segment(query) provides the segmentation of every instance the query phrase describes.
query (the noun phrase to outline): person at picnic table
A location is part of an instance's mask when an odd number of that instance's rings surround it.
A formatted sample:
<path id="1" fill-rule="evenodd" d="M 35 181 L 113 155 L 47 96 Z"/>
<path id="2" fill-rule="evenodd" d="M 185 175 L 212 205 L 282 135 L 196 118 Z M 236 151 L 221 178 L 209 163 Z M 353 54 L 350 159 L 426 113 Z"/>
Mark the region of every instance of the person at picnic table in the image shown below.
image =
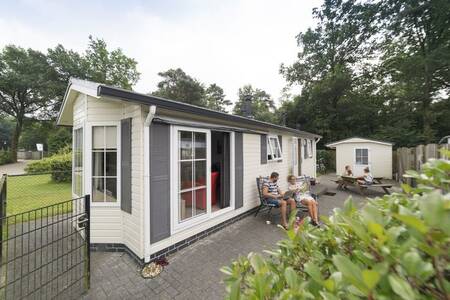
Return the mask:
<path id="1" fill-rule="evenodd" d="M 353 176 L 353 173 L 351 168 L 350 165 L 346 165 L 345 167 L 344 174 L 343 172 L 342 176 Z"/>
<path id="2" fill-rule="evenodd" d="M 345 168 L 344 172 L 343 172 L 342 176 L 349 177 L 353 177 L 353 173 L 351 168 L 350 165 L 346 165 Z M 338 189 L 347 190 L 347 186 L 346 181 L 342 178 L 338 180 Z"/>
<path id="3" fill-rule="evenodd" d="M 313 198 L 309 192 L 308 188 L 308 184 L 304 180 L 299 182 L 296 181 L 296 177 L 293 175 L 289 175 L 287 179 L 288 181 L 288 190 L 294 193 L 294 199 L 299 202 L 308 207 L 308 211 L 311 218 L 312 224 L 316 226 L 319 224 L 318 215 L 317 201 Z"/>
<path id="4" fill-rule="evenodd" d="M 358 184 L 363 185 L 369 185 L 373 184 L 373 177 L 368 166 L 364 170 L 364 175 L 359 177 L 357 177 L 357 180 Z"/>
<path id="5" fill-rule="evenodd" d="M 280 207 L 281 213 L 282 225 L 286 229 L 288 225 L 287 220 L 287 206 L 289 205 L 292 210 L 296 209 L 296 203 L 294 199 L 289 197 L 284 197 L 285 192 L 282 192 L 278 185 L 279 174 L 276 172 L 272 172 L 269 179 L 264 181 L 262 186 L 263 188 L 263 196 L 268 204 L 275 204 Z"/>

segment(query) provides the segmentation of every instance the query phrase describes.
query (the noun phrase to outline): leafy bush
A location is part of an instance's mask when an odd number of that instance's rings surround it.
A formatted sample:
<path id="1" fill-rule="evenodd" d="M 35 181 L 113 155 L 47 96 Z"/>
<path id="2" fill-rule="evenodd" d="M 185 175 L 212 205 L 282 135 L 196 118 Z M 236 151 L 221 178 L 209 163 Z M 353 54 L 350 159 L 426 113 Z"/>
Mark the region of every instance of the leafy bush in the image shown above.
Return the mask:
<path id="1" fill-rule="evenodd" d="M 58 182 L 71 182 L 72 157 L 72 153 L 68 147 L 65 147 L 56 154 L 38 161 L 33 162 L 27 165 L 25 170 L 28 174 L 51 173 L 51 177 L 53 181 Z"/>
<path id="2" fill-rule="evenodd" d="M 12 162 L 11 156 L 9 151 L 4 150 L 0 150 L 0 165 L 2 165 L 7 164 Z"/>
<path id="3" fill-rule="evenodd" d="M 221 270 L 227 275 L 226 281 L 228 299 L 447 299 L 450 292 L 450 162 L 443 160 L 430 160 L 424 167 L 423 174 L 409 172 L 409 176 L 414 177 L 419 184 L 416 189 L 404 184 L 403 192 L 369 200 L 365 206 L 358 210 L 349 198 L 342 209 L 335 209 L 331 217 L 324 217 L 324 228 L 313 227 L 306 222 L 296 231 L 292 226 L 294 217 L 291 217 L 291 226 L 286 232 L 287 238 L 278 243 L 278 249 L 268 252 L 269 256 L 250 253 L 247 258 L 241 257 L 229 267 L 225 267 Z"/>
<path id="4" fill-rule="evenodd" d="M 70 129 L 68 128 L 63 127 L 59 127 L 51 134 L 49 134 L 47 142 L 48 146 L 48 149 L 49 153 L 56 153 L 62 149 L 70 146 L 72 142 L 72 133 Z"/>
<path id="5" fill-rule="evenodd" d="M 336 162 L 335 151 L 331 150 L 317 150 L 317 165 L 316 165 L 318 173 L 323 174 L 328 173 L 326 172 L 336 171 Z"/>

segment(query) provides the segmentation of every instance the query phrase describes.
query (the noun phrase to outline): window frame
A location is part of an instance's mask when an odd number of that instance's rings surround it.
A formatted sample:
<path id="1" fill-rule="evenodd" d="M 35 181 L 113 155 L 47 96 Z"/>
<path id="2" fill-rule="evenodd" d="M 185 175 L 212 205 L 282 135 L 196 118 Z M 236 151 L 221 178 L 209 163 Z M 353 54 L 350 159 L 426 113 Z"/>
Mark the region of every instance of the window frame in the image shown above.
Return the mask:
<path id="1" fill-rule="evenodd" d="M 358 147 L 360 148 L 355 148 L 354 154 L 355 156 L 355 165 L 362 166 L 368 166 L 370 162 L 369 157 L 369 148 L 367 147 Z M 360 164 L 358 161 L 358 156 L 357 154 L 358 150 L 361 150 L 361 154 L 360 157 L 362 161 L 361 162 Z M 366 150 L 367 152 L 367 156 L 363 155 L 363 150 Z M 367 157 L 367 163 L 364 163 L 364 157 Z"/>
<path id="2" fill-rule="evenodd" d="M 235 209 L 235 173 L 235 136 L 234 132 L 230 131 L 230 188 L 230 206 L 214 212 L 212 211 L 211 200 L 211 130 L 202 128 L 193 127 L 178 125 L 171 125 L 170 136 L 170 181 L 171 221 L 171 235 L 175 234 L 206 222 L 210 221 L 219 216 L 233 212 Z M 207 187 L 206 191 L 207 195 L 207 208 L 206 213 L 192 217 L 183 221 L 179 222 L 179 200 L 178 195 L 179 191 L 178 186 L 179 185 L 178 160 L 178 131 L 183 131 L 202 132 L 206 133 L 207 150 L 206 154 L 207 178 Z"/>
<path id="3" fill-rule="evenodd" d="M 312 158 L 313 156 L 312 140 L 311 139 L 307 139 L 307 144 L 308 154 L 308 158 Z"/>
<path id="4" fill-rule="evenodd" d="M 278 136 L 276 135 L 268 135 L 267 138 L 267 160 L 268 162 L 272 162 L 281 161 L 283 158 L 283 153 Z M 274 149 L 273 149 L 270 141 L 272 140 L 270 139 L 275 139 L 276 141 L 276 146 L 275 152 L 278 148 L 280 155 L 280 157 L 278 157 L 274 158 Z"/>
<path id="5" fill-rule="evenodd" d="M 85 160 L 86 162 L 85 155 L 86 155 L 85 150 L 86 146 L 85 141 L 85 128 L 84 124 L 79 124 L 81 125 L 75 126 L 73 127 L 72 132 L 72 150 L 73 148 L 72 155 L 72 182 L 71 187 L 72 195 L 77 197 L 79 198 L 84 196 L 85 194 L 85 177 L 86 165 Z M 75 162 L 75 143 L 76 141 L 75 136 L 75 132 L 79 130 L 82 130 L 81 137 L 81 165 L 82 163 L 81 172 L 81 195 L 78 195 L 75 191 L 74 185 L 75 181 L 75 169 L 76 171 Z"/>
<path id="6" fill-rule="evenodd" d="M 92 207 L 119 207 L 120 209 L 121 203 L 121 171 L 121 134 L 120 125 L 121 127 L 120 121 L 106 121 L 90 122 L 87 127 L 86 138 L 85 137 L 86 146 L 85 148 L 90 155 L 86 155 L 87 161 L 86 166 L 88 166 L 87 173 L 88 171 L 88 175 L 85 181 L 85 190 L 89 191 L 91 195 L 90 199 L 90 203 Z M 115 202 L 94 202 L 92 195 L 92 188 L 93 162 L 92 158 L 93 148 L 93 127 L 97 126 L 115 126 L 117 130 L 116 129 L 117 139 L 117 176 L 116 174 L 117 182 L 116 180 L 117 188 L 117 196 Z"/>

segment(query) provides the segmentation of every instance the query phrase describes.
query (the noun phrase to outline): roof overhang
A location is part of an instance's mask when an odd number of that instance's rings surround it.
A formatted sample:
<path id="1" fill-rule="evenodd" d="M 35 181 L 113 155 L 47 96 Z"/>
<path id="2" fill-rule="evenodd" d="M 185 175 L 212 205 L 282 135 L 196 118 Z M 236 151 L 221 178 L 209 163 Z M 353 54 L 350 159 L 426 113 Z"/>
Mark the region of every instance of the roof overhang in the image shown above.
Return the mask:
<path id="1" fill-rule="evenodd" d="M 66 90 L 62 105 L 61 105 L 57 120 L 57 125 L 62 126 L 73 126 L 73 103 L 76 99 L 80 93 L 88 95 L 97 98 L 99 98 L 97 91 L 99 85 L 92 82 L 78 79 L 70 79 L 68 86 Z"/>
<path id="2" fill-rule="evenodd" d="M 57 124 L 71 126 L 73 122 L 73 102 L 79 93 L 84 93 L 90 96 L 106 100 L 113 99 L 135 103 L 148 106 L 153 105 L 163 109 L 202 116 L 212 119 L 235 123 L 240 127 L 255 129 L 261 129 L 264 131 L 273 130 L 281 132 L 288 132 L 295 136 L 310 138 L 312 139 L 321 138 L 321 136 L 316 134 L 291 128 L 240 116 L 217 111 L 185 103 L 146 94 L 139 93 L 115 87 L 105 85 L 83 80 L 75 79 L 71 79 L 58 116 Z"/>
<path id="3" fill-rule="evenodd" d="M 326 144 L 325 146 L 332 149 L 336 148 L 336 146 L 341 144 L 358 143 L 368 143 L 384 145 L 389 146 L 393 146 L 393 143 L 389 142 L 382 141 L 373 139 L 364 138 L 360 137 L 351 137 L 349 138 L 330 143 Z"/>

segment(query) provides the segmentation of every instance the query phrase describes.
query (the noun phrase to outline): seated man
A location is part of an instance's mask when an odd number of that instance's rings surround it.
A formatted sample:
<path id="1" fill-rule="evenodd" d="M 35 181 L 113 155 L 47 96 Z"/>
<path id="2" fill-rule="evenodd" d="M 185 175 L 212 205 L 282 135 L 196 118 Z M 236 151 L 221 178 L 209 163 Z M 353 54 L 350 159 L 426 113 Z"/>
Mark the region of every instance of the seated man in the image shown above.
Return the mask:
<path id="1" fill-rule="evenodd" d="M 278 172 L 272 172 L 269 179 L 264 181 L 262 186 L 262 190 L 263 196 L 268 203 L 280 205 L 282 223 L 281 225 L 286 229 L 288 225 L 287 220 L 287 205 L 289 204 L 292 210 L 296 209 L 296 201 L 292 198 L 283 199 L 284 194 L 279 187 L 277 183 L 279 176 Z"/>
<path id="2" fill-rule="evenodd" d="M 373 177 L 368 166 L 364 170 L 364 175 L 359 177 L 357 177 L 357 180 L 358 184 L 363 185 L 369 185 L 373 184 Z"/>

